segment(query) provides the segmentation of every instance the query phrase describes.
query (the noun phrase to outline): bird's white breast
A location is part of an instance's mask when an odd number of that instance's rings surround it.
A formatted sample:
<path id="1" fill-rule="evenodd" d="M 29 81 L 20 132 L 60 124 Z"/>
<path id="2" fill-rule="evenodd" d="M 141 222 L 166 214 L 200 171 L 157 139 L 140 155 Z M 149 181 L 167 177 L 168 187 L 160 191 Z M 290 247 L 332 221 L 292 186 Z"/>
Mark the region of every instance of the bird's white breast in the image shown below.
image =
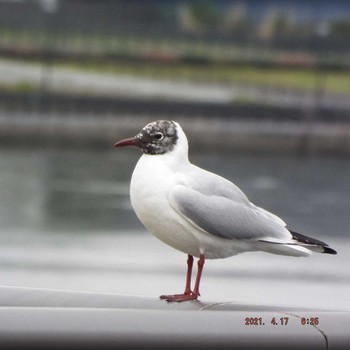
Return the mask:
<path id="1" fill-rule="evenodd" d="M 131 181 L 130 190 L 131 204 L 137 216 L 144 226 L 160 240 L 176 249 L 195 256 L 199 256 L 199 244 L 196 236 L 192 234 L 188 224 L 171 206 L 168 199 L 172 188 L 183 181 L 181 171 L 174 171 L 167 161 L 167 156 L 160 156 L 142 155 L 134 170 Z"/>

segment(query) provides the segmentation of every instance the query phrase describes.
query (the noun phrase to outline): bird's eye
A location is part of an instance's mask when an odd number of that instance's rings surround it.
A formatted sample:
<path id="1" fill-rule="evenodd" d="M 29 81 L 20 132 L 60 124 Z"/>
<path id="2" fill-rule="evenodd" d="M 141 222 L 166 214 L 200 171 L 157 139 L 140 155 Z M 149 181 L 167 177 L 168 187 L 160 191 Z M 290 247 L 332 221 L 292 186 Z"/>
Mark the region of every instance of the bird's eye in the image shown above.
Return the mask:
<path id="1" fill-rule="evenodd" d="M 161 140 L 165 137 L 164 136 L 161 132 L 157 132 L 155 135 L 155 137 L 157 140 Z"/>

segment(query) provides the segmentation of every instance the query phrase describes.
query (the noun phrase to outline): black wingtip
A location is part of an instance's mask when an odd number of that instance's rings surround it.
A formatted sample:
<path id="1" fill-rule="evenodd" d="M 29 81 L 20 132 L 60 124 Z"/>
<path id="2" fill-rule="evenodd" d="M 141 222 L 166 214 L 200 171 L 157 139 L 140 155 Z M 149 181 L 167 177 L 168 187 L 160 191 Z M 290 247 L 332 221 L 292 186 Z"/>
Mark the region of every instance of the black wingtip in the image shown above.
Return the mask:
<path id="1" fill-rule="evenodd" d="M 337 250 L 336 252 L 334 249 L 327 247 L 322 247 L 324 248 L 324 252 L 323 253 L 335 255 L 337 254 Z"/>
<path id="2" fill-rule="evenodd" d="M 301 243 L 315 245 L 326 247 L 328 246 L 328 244 L 322 241 L 309 237 L 293 231 L 289 230 L 292 235 L 293 239 Z"/>
<path id="3" fill-rule="evenodd" d="M 325 250 L 321 253 L 336 255 L 337 253 L 338 252 L 333 249 L 328 247 L 328 244 L 322 241 L 303 235 L 293 231 L 289 231 L 292 235 L 293 239 L 300 243 L 309 244 L 322 247 Z"/>

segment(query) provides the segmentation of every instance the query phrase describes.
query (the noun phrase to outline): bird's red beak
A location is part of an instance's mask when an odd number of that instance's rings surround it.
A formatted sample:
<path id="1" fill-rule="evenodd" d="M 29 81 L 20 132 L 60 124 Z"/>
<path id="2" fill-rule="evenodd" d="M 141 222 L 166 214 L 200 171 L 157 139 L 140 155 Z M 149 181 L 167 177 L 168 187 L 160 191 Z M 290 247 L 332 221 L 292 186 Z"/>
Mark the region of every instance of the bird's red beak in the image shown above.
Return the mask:
<path id="1" fill-rule="evenodd" d="M 138 146 L 140 144 L 140 140 L 134 137 L 133 138 L 129 138 L 125 139 L 119 141 L 114 144 L 114 147 L 121 147 L 134 146 Z"/>

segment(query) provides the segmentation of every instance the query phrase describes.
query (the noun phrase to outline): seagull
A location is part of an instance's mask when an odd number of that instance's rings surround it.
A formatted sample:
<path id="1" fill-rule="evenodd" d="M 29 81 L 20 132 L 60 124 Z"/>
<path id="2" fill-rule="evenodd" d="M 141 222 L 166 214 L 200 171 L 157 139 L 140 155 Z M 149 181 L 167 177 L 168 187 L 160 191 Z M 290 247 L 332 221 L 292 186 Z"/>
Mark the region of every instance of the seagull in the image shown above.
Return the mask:
<path id="1" fill-rule="evenodd" d="M 143 153 L 133 172 L 130 185 L 131 204 L 138 218 L 146 228 L 150 232 L 161 241 L 187 255 L 187 272 L 185 290 L 182 294 L 163 295 L 159 297 L 169 302 L 181 302 L 198 299 L 200 295 L 199 288 L 205 259 L 217 259 L 230 257 L 244 252 L 261 251 L 275 254 L 299 257 L 306 257 L 315 252 L 331 254 L 337 254 L 337 252 L 321 241 L 287 229 L 286 224 L 281 218 L 251 203 L 247 197 L 235 184 L 224 178 L 194 165 L 188 160 L 188 139 L 178 122 L 163 120 L 159 120 L 147 124 L 136 136 L 116 142 L 114 147 L 137 146 Z M 194 289 L 190 288 L 194 257 L 198 258 L 198 266 Z"/>

